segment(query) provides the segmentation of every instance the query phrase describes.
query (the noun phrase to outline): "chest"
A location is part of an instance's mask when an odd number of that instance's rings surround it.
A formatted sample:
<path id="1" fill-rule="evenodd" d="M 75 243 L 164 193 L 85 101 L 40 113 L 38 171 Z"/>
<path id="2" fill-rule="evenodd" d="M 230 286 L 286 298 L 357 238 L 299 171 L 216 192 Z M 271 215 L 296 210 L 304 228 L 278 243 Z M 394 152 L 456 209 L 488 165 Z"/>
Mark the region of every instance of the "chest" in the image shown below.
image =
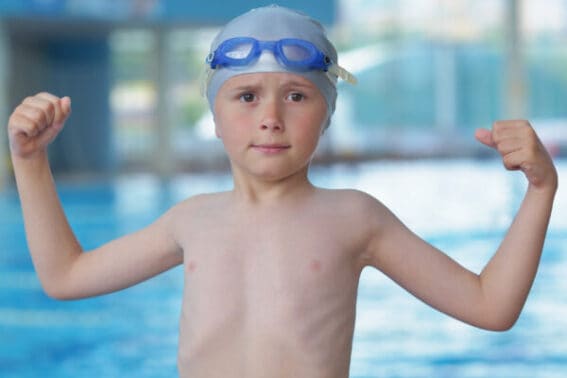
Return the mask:
<path id="1" fill-rule="evenodd" d="M 326 274 L 335 274 L 342 270 L 349 270 L 353 267 L 354 246 L 349 244 L 336 228 L 323 225 L 307 225 L 301 222 L 292 222 L 265 225 L 228 222 L 190 233 L 184 243 L 184 258 L 188 279 L 201 277 L 206 273 L 224 277 L 243 280 L 253 284 L 258 280 L 275 283 L 295 280 L 308 281 L 324 278 Z"/>
<path id="2" fill-rule="evenodd" d="M 184 238 L 185 292 L 186 304 L 200 309 L 209 308 L 208 312 L 215 312 L 215 308 L 221 309 L 228 316 L 238 316 L 238 312 L 247 311 L 257 314 L 265 313 L 271 317 L 294 316 L 319 303 L 333 301 L 344 295 L 347 302 L 355 295 L 359 271 L 356 267 L 356 245 L 338 221 L 312 222 L 301 219 L 281 222 L 272 217 L 272 222 L 226 218 L 188 230 Z"/>

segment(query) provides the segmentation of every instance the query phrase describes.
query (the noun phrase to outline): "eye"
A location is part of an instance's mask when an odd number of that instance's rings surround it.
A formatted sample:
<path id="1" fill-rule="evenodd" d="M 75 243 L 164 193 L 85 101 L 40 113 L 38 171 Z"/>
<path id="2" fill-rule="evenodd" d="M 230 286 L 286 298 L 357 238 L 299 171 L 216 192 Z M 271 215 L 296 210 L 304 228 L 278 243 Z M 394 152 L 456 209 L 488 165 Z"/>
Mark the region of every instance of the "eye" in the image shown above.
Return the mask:
<path id="1" fill-rule="evenodd" d="M 244 93 L 240 95 L 239 98 L 241 102 L 248 102 L 246 103 L 252 102 L 254 101 L 256 97 L 255 96 L 253 93 Z"/>
<path id="2" fill-rule="evenodd" d="M 288 94 L 288 100 L 290 100 L 294 102 L 300 102 L 305 99 L 305 96 L 301 93 L 295 92 Z"/>

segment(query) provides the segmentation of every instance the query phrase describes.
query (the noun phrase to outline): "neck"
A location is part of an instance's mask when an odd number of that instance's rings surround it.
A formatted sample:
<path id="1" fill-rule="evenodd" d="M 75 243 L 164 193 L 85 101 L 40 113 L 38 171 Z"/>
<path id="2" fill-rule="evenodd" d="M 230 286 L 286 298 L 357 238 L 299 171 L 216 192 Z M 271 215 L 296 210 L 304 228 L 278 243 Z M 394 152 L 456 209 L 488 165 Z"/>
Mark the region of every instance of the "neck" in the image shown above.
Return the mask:
<path id="1" fill-rule="evenodd" d="M 273 179 L 267 179 L 254 177 L 233 171 L 234 183 L 234 187 L 233 192 L 237 199 L 245 203 L 256 205 L 268 205 L 274 203 L 281 203 L 287 201 L 302 198 L 312 192 L 315 188 L 309 180 L 307 176 L 307 168 L 288 177 Z"/>

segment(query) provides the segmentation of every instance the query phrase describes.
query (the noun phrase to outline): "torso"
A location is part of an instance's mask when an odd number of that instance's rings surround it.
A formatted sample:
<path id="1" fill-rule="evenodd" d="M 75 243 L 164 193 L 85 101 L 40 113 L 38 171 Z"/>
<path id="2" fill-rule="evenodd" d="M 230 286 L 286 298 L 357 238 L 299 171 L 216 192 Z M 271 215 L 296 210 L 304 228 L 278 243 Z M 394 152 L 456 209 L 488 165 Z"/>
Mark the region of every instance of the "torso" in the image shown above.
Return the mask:
<path id="1" fill-rule="evenodd" d="M 357 232 L 358 222 L 344 197 L 357 196 L 352 192 L 317 190 L 314 194 L 300 203 L 244 210 L 230 201 L 230 193 L 205 195 L 180 205 L 180 214 L 192 214 L 179 217 L 177 233 L 184 252 L 185 285 L 179 339 L 179 372 L 181 377 L 347 377 L 348 373 L 354 324 L 356 292 L 361 268 L 359 252 L 364 242 L 364 234 Z"/>

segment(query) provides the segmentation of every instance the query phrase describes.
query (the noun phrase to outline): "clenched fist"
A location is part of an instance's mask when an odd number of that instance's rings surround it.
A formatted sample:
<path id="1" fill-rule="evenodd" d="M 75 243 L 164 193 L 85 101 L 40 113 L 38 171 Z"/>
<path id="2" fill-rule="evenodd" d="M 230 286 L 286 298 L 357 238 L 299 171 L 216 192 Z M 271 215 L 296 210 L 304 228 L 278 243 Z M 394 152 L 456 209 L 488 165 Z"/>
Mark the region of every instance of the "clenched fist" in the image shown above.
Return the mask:
<path id="1" fill-rule="evenodd" d="M 20 105 L 16 107 L 9 119 L 8 128 L 8 132 L 11 152 L 14 157 L 25 159 L 30 159 L 42 153 L 45 153 L 47 145 L 55 138 L 62 129 L 71 112 L 71 101 L 69 97 L 60 98 L 51 94 L 43 92 L 31 97 L 26 98 Z"/>
<path id="2" fill-rule="evenodd" d="M 510 170 L 521 170 L 525 175 L 532 186 L 539 189 L 548 189 L 555 190 L 557 186 L 557 173 L 550 156 L 534 130 L 528 121 L 522 120 L 507 120 L 495 122 L 491 130 L 481 129 L 477 130 L 475 136 L 478 141 L 498 151 L 502 157 L 503 163 L 506 168 Z"/>

